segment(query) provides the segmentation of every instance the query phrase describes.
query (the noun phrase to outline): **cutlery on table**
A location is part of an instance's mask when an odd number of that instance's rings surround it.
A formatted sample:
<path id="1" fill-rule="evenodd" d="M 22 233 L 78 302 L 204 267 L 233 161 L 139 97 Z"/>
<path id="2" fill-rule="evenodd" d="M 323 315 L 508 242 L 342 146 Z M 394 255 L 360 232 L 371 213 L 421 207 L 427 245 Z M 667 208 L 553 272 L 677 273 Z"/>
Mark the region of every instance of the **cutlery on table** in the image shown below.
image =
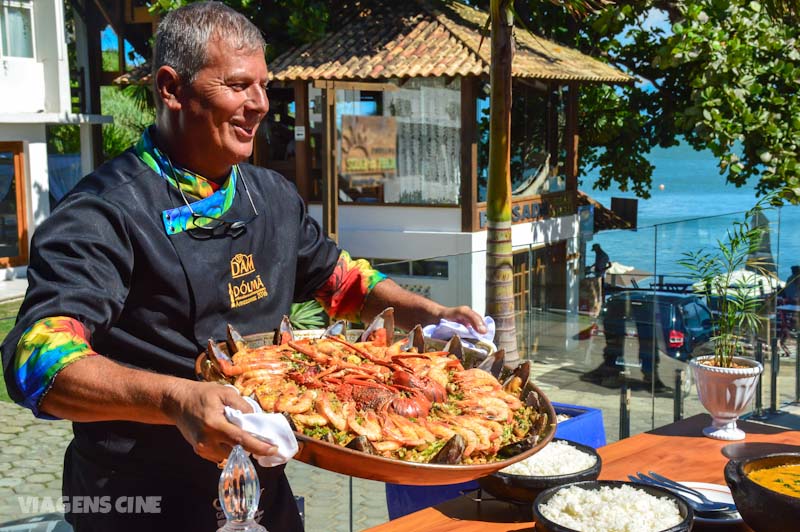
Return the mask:
<path id="1" fill-rule="evenodd" d="M 665 488 L 680 496 L 694 509 L 701 514 L 708 514 L 731 513 L 736 511 L 736 507 L 734 503 L 712 501 L 701 492 L 662 476 L 649 471 L 649 476 L 638 472 L 636 476 L 629 475 L 629 479 L 633 482 L 637 483 Z"/>

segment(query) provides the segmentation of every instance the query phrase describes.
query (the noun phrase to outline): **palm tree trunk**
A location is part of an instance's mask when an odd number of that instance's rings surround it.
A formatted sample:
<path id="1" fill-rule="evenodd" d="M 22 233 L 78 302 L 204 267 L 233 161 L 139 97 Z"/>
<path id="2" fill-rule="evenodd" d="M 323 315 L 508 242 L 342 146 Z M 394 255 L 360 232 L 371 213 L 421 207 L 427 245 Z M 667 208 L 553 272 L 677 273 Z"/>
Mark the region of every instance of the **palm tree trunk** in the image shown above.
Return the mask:
<path id="1" fill-rule="evenodd" d="M 513 365 L 519 362 L 516 336 L 513 285 L 513 258 L 511 236 L 511 194 L 510 161 L 511 101 L 513 46 L 511 33 L 513 18 L 507 7 L 511 0 L 491 0 L 490 12 L 491 20 L 490 109 L 490 135 L 487 198 L 486 313 L 496 320 L 496 344 L 506 352 L 506 361 Z"/>

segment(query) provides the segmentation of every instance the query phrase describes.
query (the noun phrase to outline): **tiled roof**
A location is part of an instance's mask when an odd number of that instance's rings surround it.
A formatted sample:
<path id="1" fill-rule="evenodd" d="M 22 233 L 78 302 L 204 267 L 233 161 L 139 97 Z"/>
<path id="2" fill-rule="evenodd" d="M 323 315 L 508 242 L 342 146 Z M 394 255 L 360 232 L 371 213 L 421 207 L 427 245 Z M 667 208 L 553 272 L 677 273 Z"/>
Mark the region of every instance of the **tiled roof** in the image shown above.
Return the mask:
<path id="1" fill-rule="evenodd" d="M 591 197 L 583 191 L 577 190 L 577 205 L 582 206 L 594 205 L 594 232 L 605 230 L 618 229 L 628 229 L 632 228 L 631 224 L 622 218 L 615 212 L 604 206 L 599 202 Z"/>
<path id="2" fill-rule="evenodd" d="M 274 60 L 269 66 L 274 80 L 384 80 L 388 78 L 439 76 L 459 76 L 488 74 L 491 50 L 488 36 L 481 45 L 481 34 L 489 14 L 453 0 L 406 0 L 402 2 L 373 2 L 371 8 L 350 19 L 338 30 L 313 43 L 294 48 Z M 612 67 L 575 50 L 534 35 L 516 26 L 514 33 L 516 46 L 512 72 L 515 77 L 549 80 L 623 83 L 632 81 L 631 77 Z"/>

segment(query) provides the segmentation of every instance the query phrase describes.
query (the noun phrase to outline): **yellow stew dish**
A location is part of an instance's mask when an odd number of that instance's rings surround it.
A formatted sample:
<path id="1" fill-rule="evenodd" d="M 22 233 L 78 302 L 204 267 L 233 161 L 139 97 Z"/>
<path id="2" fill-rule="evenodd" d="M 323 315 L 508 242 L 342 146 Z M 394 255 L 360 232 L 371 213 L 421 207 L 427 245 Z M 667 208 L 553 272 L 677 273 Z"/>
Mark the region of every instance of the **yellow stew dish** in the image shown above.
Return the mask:
<path id="1" fill-rule="evenodd" d="M 794 497 L 800 497 L 800 464 L 792 464 L 756 470 L 749 473 L 748 476 L 751 480 L 771 490 Z"/>

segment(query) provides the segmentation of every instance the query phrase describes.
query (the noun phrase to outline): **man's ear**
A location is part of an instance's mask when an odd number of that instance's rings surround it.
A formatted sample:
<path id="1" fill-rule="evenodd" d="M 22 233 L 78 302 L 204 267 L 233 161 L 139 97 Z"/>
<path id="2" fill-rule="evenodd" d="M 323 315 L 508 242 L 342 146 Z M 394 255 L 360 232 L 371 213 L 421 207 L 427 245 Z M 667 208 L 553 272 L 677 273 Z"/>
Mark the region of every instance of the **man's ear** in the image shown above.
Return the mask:
<path id="1" fill-rule="evenodd" d="M 183 87 L 181 78 L 174 68 L 164 65 L 159 68 L 155 74 L 156 78 L 156 98 L 160 98 L 166 108 L 172 111 L 179 111 L 181 108 L 181 96 L 183 91 Z"/>

